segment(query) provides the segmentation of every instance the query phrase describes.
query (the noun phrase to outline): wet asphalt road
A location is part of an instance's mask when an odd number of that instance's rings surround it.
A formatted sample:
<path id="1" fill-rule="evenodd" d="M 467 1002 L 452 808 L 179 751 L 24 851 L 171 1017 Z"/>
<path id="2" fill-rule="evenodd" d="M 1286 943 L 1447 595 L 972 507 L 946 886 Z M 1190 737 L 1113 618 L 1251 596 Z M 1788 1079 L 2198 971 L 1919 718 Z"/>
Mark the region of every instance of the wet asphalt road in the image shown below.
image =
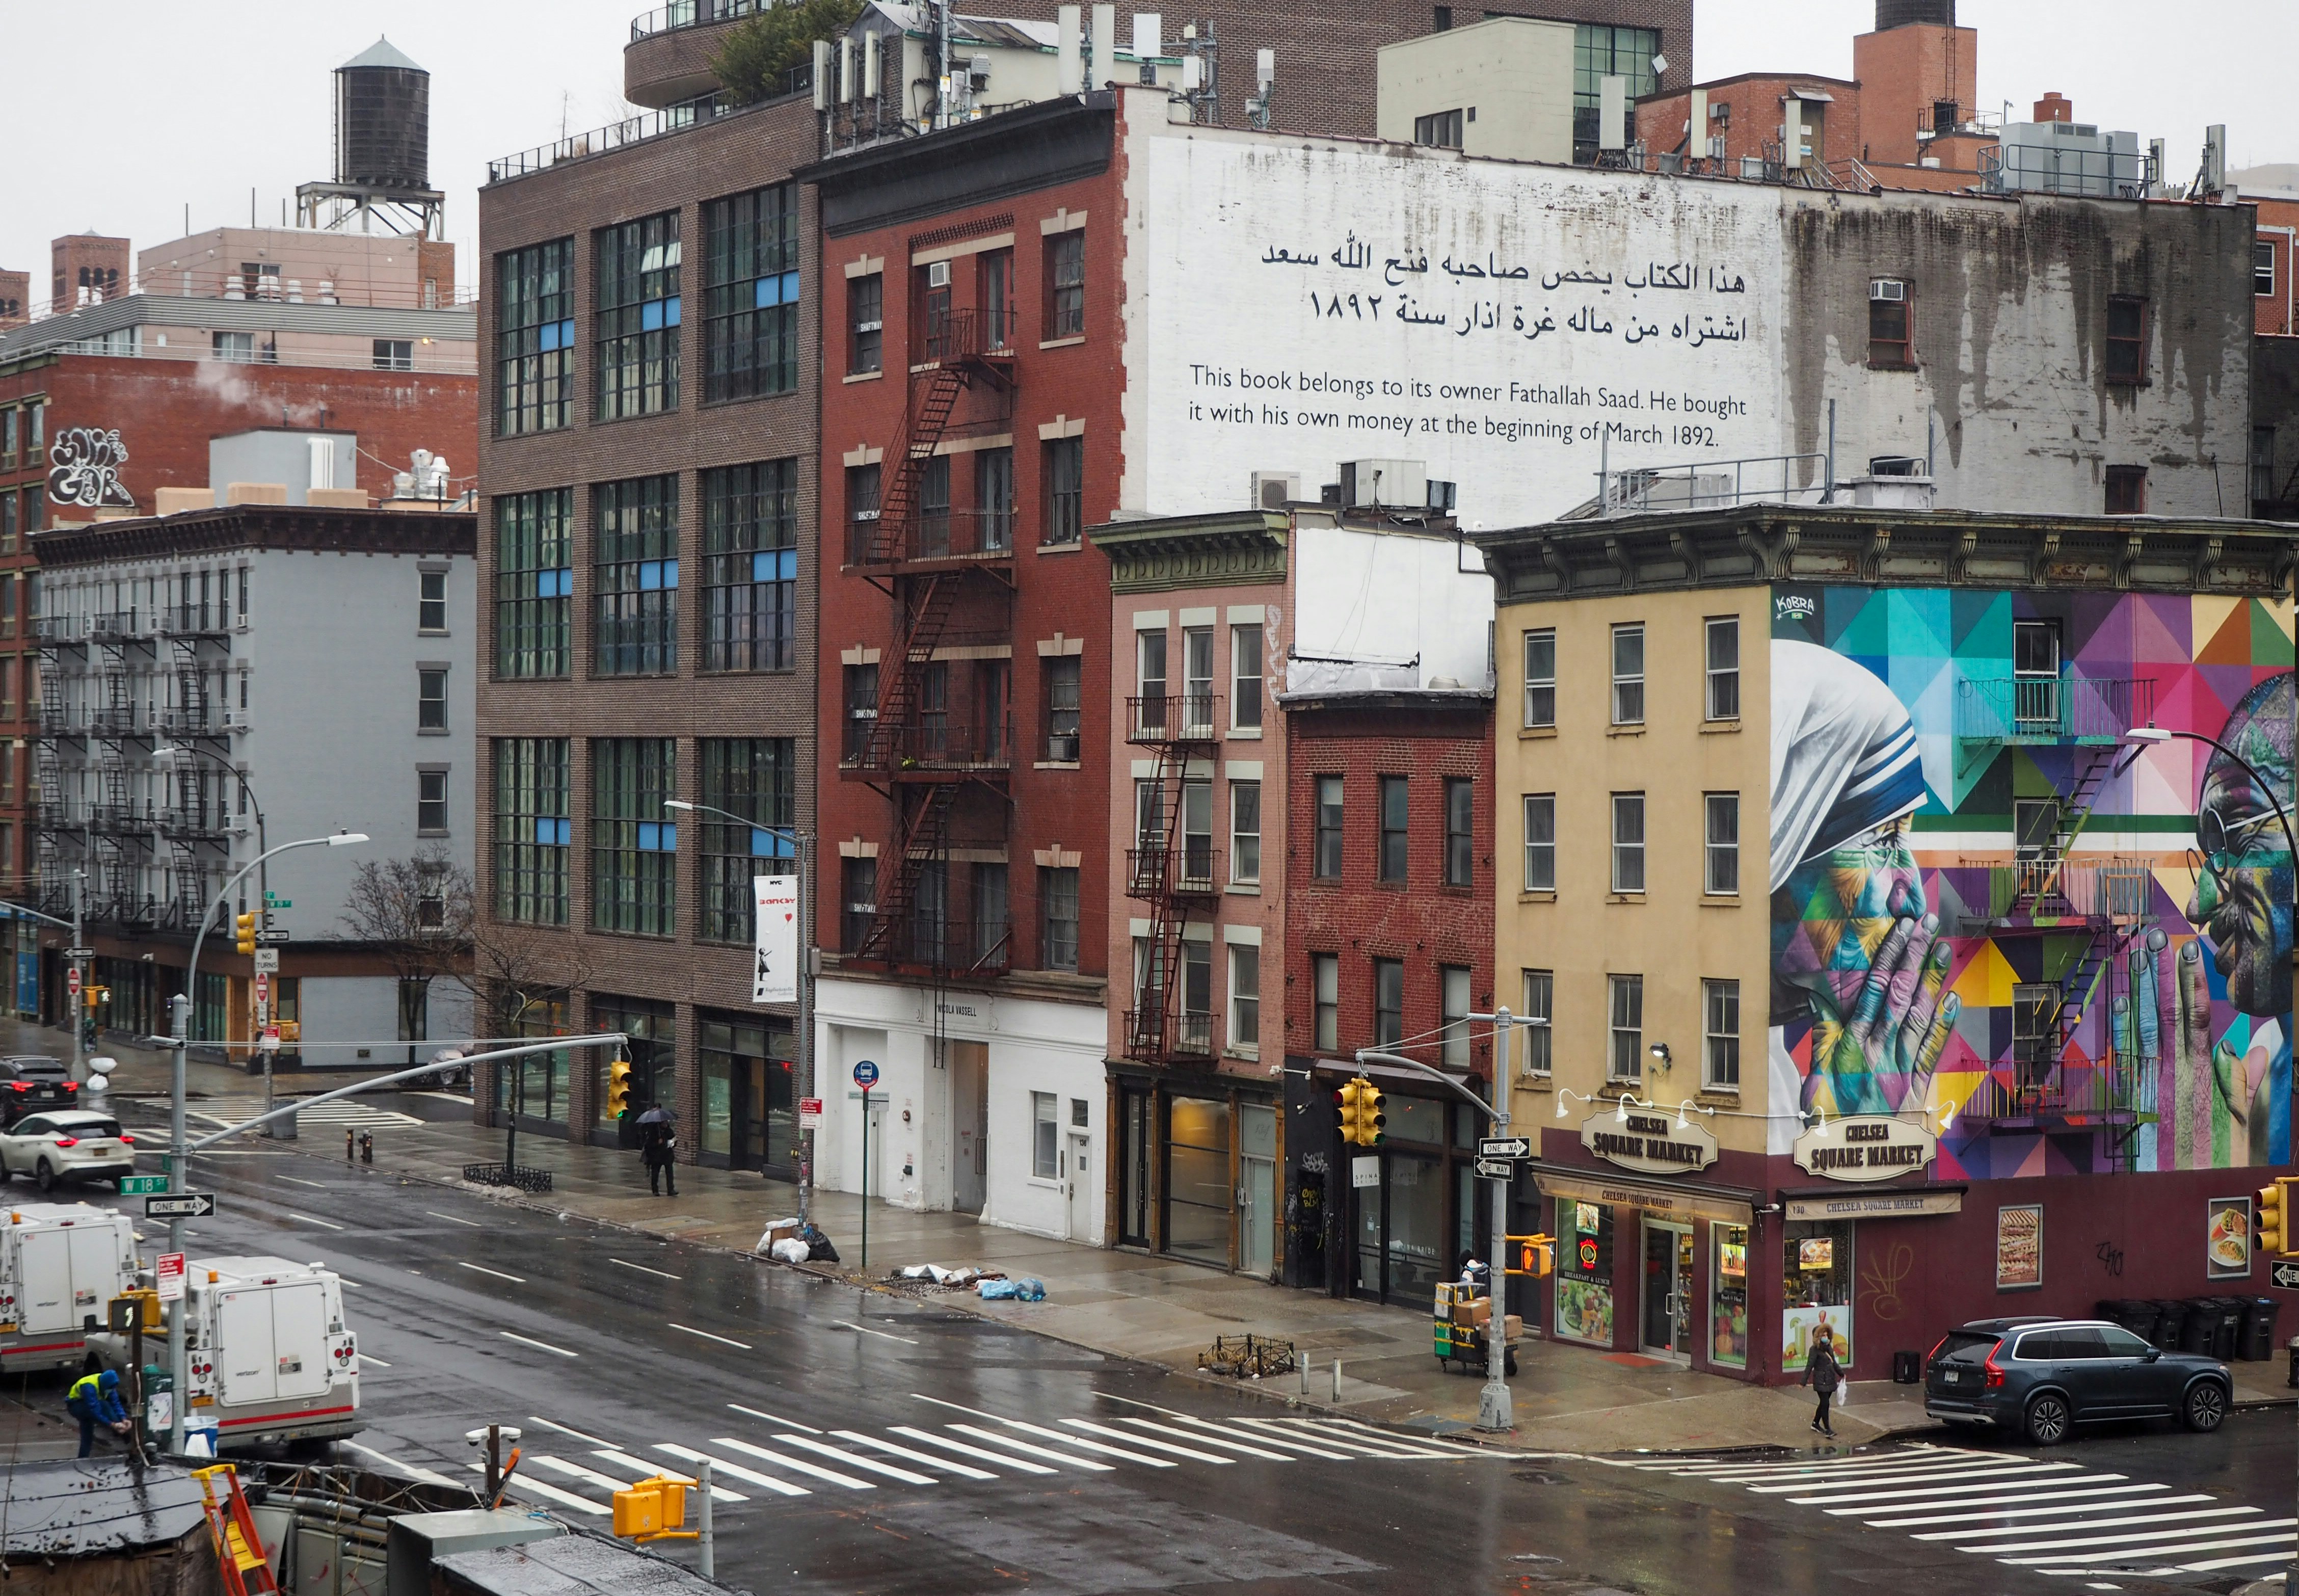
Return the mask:
<path id="1" fill-rule="evenodd" d="M 1907 1528 L 1869 1528 L 1867 1508 L 1844 1513 L 1739 1479 L 1681 1477 L 1615 1459 L 1372 1455 L 1415 1444 L 1350 1429 L 1269 1429 L 1282 1407 L 1034 1336 L 934 1303 L 859 1293 L 747 1259 L 654 1240 L 295 1154 L 200 1158 L 194 1185 L 220 1193 L 222 1214 L 195 1227 L 192 1253 L 272 1253 L 338 1268 L 364 1356 L 361 1446 L 395 1462 L 474 1481 L 464 1432 L 492 1419 L 521 1428 L 542 1506 L 603 1528 L 579 1508 L 647 1467 L 692 1470 L 691 1451 L 748 1468 L 780 1490 L 724 1474 L 716 1522 L 720 1579 L 754 1590 L 961 1596 L 993 1592 L 1079 1593 L 1222 1584 L 1278 1592 L 1629 1592 L 1672 1596 L 1747 1591 L 1768 1596 L 1996 1596 L 2042 1591 L 2229 1589 L 2266 1565 L 2154 1581 L 2118 1571 L 2050 1575 Z M 2238 1414 L 2214 1437 L 2133 1425 L 2054 1451 L 2046 1460 L 2205 1498 L 2184 1514 L 2249 1505 L 2278 1520 L 2293 1517 L 2293 1414 Z M 2038 1461 L 2025 1449 L 1996 1448 L 1976 1472 L 1992 1477 Z M 1853 1466 L 1916 1474 L 1939 1464 L 1866 1455 Z"/>

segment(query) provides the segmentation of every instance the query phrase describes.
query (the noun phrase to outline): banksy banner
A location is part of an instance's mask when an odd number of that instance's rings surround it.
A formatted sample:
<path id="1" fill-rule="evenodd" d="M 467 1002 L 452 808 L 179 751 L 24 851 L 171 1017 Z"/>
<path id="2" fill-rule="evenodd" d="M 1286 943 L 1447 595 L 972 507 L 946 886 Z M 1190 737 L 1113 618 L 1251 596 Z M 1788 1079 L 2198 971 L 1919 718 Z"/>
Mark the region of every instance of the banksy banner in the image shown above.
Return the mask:
<path id="1" fill-rule="evenodd" d="M 61 429 L 52 443 L 49 453 L 51 469 L 46 478 L 46 496 L 54 505 L 83 509 L 134 509 L 136 502 L 120 480 L 119 472 L 129 458 L 118 431 L 80 428 Z"/>
<path id="2" fill-rule="evenodd" d="M 754 919 L 754 1003 L 795 1003 L 798 998 L 799 939 L 797 923 L 798 877 L 794 876 L 753 877 Z"/>

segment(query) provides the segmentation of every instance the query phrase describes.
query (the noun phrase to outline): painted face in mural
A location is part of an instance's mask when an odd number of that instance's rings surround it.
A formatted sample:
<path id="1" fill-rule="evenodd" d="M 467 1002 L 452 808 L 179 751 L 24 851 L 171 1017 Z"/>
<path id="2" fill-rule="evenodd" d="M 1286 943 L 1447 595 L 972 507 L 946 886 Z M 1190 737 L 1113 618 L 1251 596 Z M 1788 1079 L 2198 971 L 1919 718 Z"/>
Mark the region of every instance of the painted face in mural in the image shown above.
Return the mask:
<path id="1" fill-rule="evenodd" d="M 2233 710 L 2219 738 L 2270 784 L 2265 789 L 2240 763 L 2215 752 L 2206 768 L 2197 811 L 2197 832 L 2204 860 L 2186 915 L 2204 934 L 2232 1005 L 2246 1015 L 2280 1018 L 2292 1005 L 2293 860 L 2278 811 L 2293 793 L 2294 677 L 2287 673 L 2254 686 Z"/>

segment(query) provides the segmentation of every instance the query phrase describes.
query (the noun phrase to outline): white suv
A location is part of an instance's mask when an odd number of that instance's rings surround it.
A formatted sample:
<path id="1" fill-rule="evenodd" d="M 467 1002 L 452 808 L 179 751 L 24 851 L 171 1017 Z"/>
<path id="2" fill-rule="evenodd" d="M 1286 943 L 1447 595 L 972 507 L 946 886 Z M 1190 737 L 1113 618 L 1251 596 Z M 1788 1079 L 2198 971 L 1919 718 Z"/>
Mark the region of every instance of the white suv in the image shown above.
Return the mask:
<path id="1" fill-rule="evenodd" d="M 0 1183 L 18 1174 L 32 1176 L 42 1192 L 51 1191 L 61 1181 L 115 1180 L 134 1174 L 134 1137 L 123 1134 L 116 1118 L 98 1110 L 59 1110 L 27 1114 L 0 1134 Z"/>

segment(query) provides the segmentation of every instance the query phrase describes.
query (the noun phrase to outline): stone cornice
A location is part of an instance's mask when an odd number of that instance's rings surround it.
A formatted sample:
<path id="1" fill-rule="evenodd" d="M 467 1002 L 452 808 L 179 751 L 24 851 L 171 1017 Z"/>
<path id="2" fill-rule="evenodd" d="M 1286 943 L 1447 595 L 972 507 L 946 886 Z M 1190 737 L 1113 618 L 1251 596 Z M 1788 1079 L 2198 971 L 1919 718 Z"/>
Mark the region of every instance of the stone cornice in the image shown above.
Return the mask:
<path id="1" fill-rule="evenodd" d="M 1117 522 L 1089 529 L 1090 540 L 1111 558 L 1113 592 L 1137 593 L 1201 586 L 1282 582 L 1285 576 L 1290 518 L 1282 511 L 1244 511 L 1191 518 L 1168 518 L 1145 522 Z"/>
<path id="2" fill-rule="evenodd" d="M 278 505 L 238 505 L 157 518 L 146 517 L 42 532 L 27 540 L 41 568 L 51 569 L 242 549 L 473 556 L 477 552 L 477 516 L 469 511 L 403 511 Z"/>

